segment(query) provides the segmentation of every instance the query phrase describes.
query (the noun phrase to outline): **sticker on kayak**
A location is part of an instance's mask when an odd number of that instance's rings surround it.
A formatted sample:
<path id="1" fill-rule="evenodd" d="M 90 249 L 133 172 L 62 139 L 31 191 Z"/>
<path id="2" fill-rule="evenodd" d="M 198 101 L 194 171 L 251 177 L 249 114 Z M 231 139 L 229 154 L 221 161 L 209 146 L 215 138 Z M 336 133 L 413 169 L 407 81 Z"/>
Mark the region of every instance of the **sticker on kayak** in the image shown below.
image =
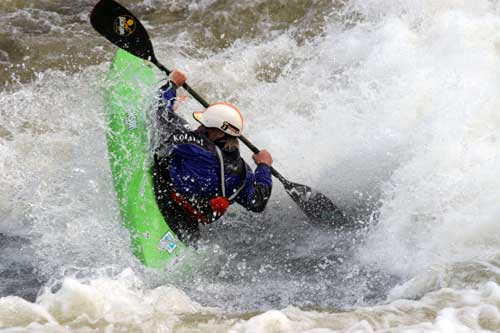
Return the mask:
<path id="1" fill-rule="evenodd" d="M 135 112 L 130 112 L 127 117 L 126 119 L 126 123 L 129 130 L 131 131 L 137 128 L 137 116 Z"/>
<path id="2" fill-rule="evenodd" d="M 132 35 L 135 31 L 136 27 L 136 21 L 133 17 L 126 15 L 121 15 L 116 18 L 114 22 L 114 29 L 115 33 L 121 36 L 128 36 Z"/>
<path id="3" fill-rule="evenodd" d="M 172 232 L 169 231 L 162 237 L 160 241 L 159 248 L 161 250 L 165 250 L 171 253 L 175 250 L 177 246 L 176 244 L 176 240 Z"/>

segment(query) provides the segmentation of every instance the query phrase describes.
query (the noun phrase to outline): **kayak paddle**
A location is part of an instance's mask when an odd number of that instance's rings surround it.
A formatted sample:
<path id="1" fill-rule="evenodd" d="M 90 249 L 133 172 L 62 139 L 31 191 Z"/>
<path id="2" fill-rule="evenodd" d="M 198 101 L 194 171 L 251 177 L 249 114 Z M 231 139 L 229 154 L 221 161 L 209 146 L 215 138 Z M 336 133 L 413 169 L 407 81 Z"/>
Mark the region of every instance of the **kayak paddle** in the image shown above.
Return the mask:
<path id="1" fill-rule="evenodd" d="M 96 5 L 93 10 L 90 17 L 91 24 L 96 31 L 115 45 L 138 57 L 150 62 L 168 75 L 172 72 L 161 64 L 157 59 L 155 55 L 151 40 L 145 28 L 139 20 L 129 11 L 121 5 L 113 0 L 100 0 Z M 346 220 L 346 216 L 331 200 L 321 193 L 314 191 L 308 186 L 290 182 L 275 169 L 271 167 L 272 175 L 276 177 L 284 186 L 286 192 L 301 209 L 311 221 L 322 224 L 329 223 L 336 225 L 342 225 Z M 181 86 L 187 91 L 202 105 L 206 108 L 210 105 L 186 83 Z M 260 150 L 255 146 L 245 137 L 242 135 L 238 137 L 253 153 L 258 153 Z"/>

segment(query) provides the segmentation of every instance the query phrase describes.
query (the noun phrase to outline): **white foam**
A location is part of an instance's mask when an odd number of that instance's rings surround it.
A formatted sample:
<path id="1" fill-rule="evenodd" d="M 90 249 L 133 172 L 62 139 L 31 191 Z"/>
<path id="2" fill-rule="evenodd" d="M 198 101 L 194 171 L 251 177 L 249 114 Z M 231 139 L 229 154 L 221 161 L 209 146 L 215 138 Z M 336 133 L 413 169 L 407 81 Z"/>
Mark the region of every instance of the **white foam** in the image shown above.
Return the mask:
<path id="1" fill-rule="evenodd" d="M 462 260 L 487 259 L 496 254 L 499 245 L 498 212 L 495 202 L 499 195 L 498 178 L 493 170 L 498 170 L 500 160 L 498 154 L 498 131 L 500 124 L 498 116 L 500 77 L 495 69 L 500 65 L 496 45 L 500 40 L 500 20 L 489 12 L 478 11 L 468 12 L 455 8 L 426 18 L 426 26 L 413 29 L 411 54 L 415 60 L 412 68 L 402 67 L 406 78 L 402 86 L 401 99 L 409 102 L 408 109 L 400 109 L 392 116 L 403 124 L 412 118 L 407 130 L 411 132 L 406 150 L 407 155 L 385 185 L 379 224 L 374 231 L 361 255 L 365 259 L 381 264 L 387 269 L 400 274 L 411 275 L 434 264 L 447 264 Z M 377 31 L 392 23 L 392 17 L 380 21 Z M 383 39 L 378 41 L 384 46 L 387 42 Z M 370 68 L 377 67 L 372 62 Z"/>
<path id="2" fill-rule="evenodd" d="M 480 289 L 465 289 L 461 290 L 445 289 L 427 295 L 419 301 L 398 300 L 388 304 L 369 307 L 362 307 L 331 312 L 305 311 L 291 307 L 280 310 L 271 310 L 249 316 L 224 315 L 217 309 L 203 307 L 190 299 L 181 291 L 172 287 L 164 286 L 153 289 L 144 289 L 128 271 L 117 280 L 97 279 L 84 283 L 75 279 L 65 279 L 60 289 L 55 293 L 45 290 L 34 305 L 18 298 L 10 297 L 0 299 L 0 328 L 16 327 L 15 332 L 39 331 L 44 332 L 57 331 L 67 329 L 71 331 L 90 330 L 108 331 L 119 330 L 165 331 L 178 330 L 211 330 L 235 332 L 372 332 L 391 329 L 424 332 L 476 332 L 494 329 L 500 324 L 500 314 L 496 305 L 499 300 L 499 286 L 491 281 Z"/>

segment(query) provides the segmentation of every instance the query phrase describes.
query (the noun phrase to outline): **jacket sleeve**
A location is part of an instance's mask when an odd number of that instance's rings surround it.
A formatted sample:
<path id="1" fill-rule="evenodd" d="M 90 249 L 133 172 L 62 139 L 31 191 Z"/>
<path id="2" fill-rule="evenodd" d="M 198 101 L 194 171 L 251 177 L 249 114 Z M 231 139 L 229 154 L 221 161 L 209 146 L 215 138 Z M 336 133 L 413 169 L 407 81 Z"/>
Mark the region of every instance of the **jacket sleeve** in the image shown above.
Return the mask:
<path id="1" fill-rule="evenodd" d="M 272 187 L 272 177 L 270 169 L 266 164 L 259 164 L 255 170 L 255 173 L 250 171 L 247 173 L 246 180 L 246 184 L 241 193 L 237 196 L 236 201 L 247 209 L 254 212 L 263 212 L 271 195 Z"/>
<path id="2" fill-rule="evenodd" d="M 175 131 L 181 131 L 186 132 L 190 130 L 187 122 L 181 117 L 174 112 L 174 106 L 176 99 L 177 94 L 175 84 L 171 81 L 170 81 L 160 88 L 159 93 L 159 103 L 156 116 L 156 120 L 159 128 L 161 132 L 166 133 L 172 133 Z"/>

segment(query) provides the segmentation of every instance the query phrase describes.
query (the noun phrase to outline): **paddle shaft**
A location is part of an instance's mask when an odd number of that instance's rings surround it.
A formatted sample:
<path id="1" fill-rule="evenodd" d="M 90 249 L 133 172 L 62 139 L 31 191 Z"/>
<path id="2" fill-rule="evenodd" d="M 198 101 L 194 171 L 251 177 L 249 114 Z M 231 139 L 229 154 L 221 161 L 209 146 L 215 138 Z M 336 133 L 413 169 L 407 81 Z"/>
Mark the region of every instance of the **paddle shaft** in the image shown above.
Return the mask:
<path id="1" fill-rule="evenodd" d="M 204 107 L 207 108 L 210 104 L 193 89 L 186 83 L 181 86 Z M 254 153 L 256 154 L 261 151 L 244 136 L 240 135 L 238 138 Z M 271 173 L 286 186 L 291 183 L 283 177 L 276 169 L 270 166 Z M 160 63 L 158 61 L 155 57 L 151 61 L 152 63 L 169 76 L 171 72 L 170 70 Z"/>

